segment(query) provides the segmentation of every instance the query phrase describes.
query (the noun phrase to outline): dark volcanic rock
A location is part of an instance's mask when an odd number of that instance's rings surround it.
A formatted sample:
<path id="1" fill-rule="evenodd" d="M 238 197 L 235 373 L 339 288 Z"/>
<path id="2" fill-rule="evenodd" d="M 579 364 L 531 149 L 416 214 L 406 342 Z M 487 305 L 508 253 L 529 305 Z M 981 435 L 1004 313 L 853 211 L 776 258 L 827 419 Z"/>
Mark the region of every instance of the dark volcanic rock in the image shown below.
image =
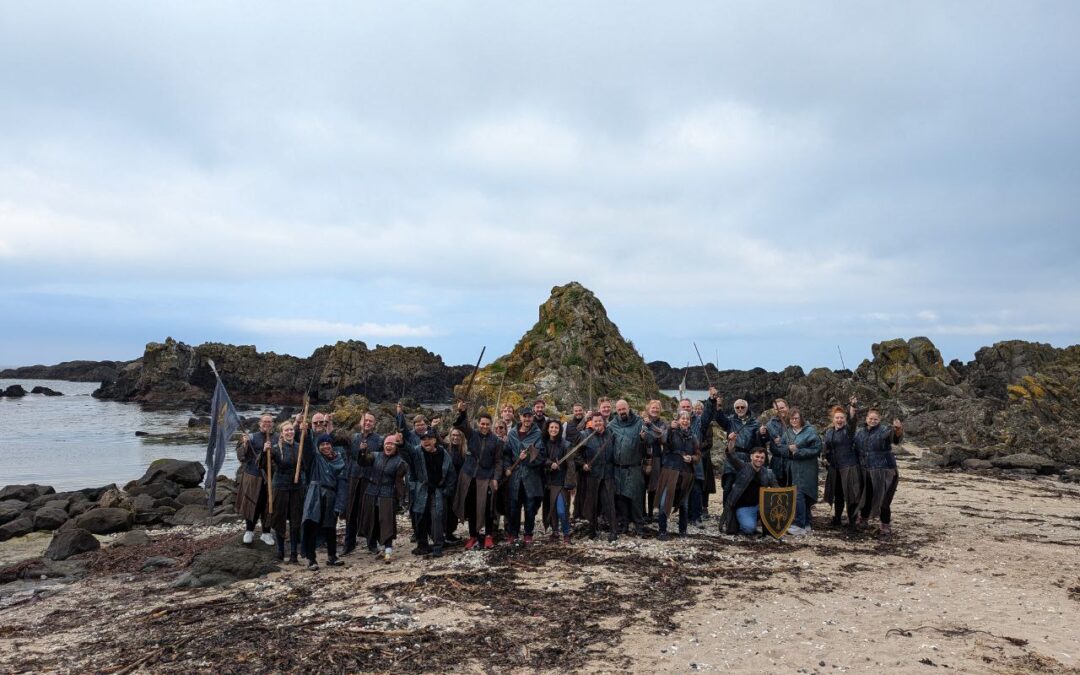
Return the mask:
<path id="1" fill-rule="evenodd" d="M 25 389 L 19 384 L 15 384 L 9 386 L 0 393 L 0 397 L 17 398 L 25 396 L 27 393 Z"/>
<path id="2" fill-rule="evenodd" d="M 0 542 L 16 537 L 22 536 L 29 533 L 34 530 L 32 517 L 27 515 L 22 515 L 17 518 L 12 520 L 0 527 Z"/>
<path id="3" fill-rule="evenodd" d="M 44 530 L 49 531 L 56 530 L 67 521 L 69 517 L 66 511 L 63 509 L 52 507 L 44 507 L 35 512 L 33 524 L 35 530 Z"/>
<path id="4" fill-rule="evenodd" d="M 33 394 L 39 394 L 47 396 L 63 396 L 62 392 L 59 392 L 47 387 L 41 386 L 34 386 L 30 393 Z"/>
<path id="5" fill-rule="evenodd" d="M 55 493 L 55 489 L 50 486 L 43 486 L 36 484 L 30 484 L 26 485 L 9 485 L 0 490 L 0 501 L 15 499 L 30 503 L 40 496 Z"/>
<path id="6" fill-rule="evenodd" d="M 200 555 L 194 561 L 189 572 L 184 574 L 173 583 L 173 587 L 188 587 L 195 588 L 230 584 L 238 580 L 257 577 L 280 570 L 273 558 L 275 548 L 258 542 L 248 547 L 236 542 Z"/>
<path id="7" fill-rule="evenodd" d="M 192 525 L 205 523 L 210 517 L 209 511 L 205 505 L 198 505 L 194 504 L 184 506 L 167 519 L 168 523 L 174 525 Z"/>
<path id="8" fill-rule="evenodd" d="M 0 525 L 5 524 L 19 517 L 28 506 L 26 502 L 13 499 L 0 502 Z"/>
<path id="9" fill-rule="evenodd" d="M 125 366 L 129 362 L 111 361 L 69 361 L 50 366 L 40 365 L 28 366 L 0 371 L 0 379 L 21 379 L 54 380 L 103 383 L 115 381 L 119 369 Z"/>
<path id="10" fill-rule="evenodd" d="M 130 529 L 134 521 L 134 515 L 131 511 L 121 508 L 107 508 L 103 507 L 89 511 L 79 516 L 76 520 L 76 526 L 96 534 L 105 534 L 124 531 Z"/>
<path id="11" fill-rule="evenodd" d="M 112 547 L 137 546 L 145 545 L 150 543 L 151 539 L 145 530 L 138 529 L 131 530 L 120 535 L 110 543 Z"/>
<path id="12" fill-rule="evenodd" d="M 100 549 L 100 543 L 92 533 L 84 529 L 76 528 L 69 528 L 55 534 L 46 551 L 44 557 L 50 560 L 64 560 L 77 554 Z"/>
<path id="13" fill-rule="evenodd" d="M 156 483 L 171 482 L 184 487 L 195 487 L 201 484 L 206 471 L 202 464 L 198 462 L 173 459 L 158 459 L 151 463 L 145 473 L 138 481 L 142 486 Z"/>
<path id="14" fill-rule="evenodd" d="M 361 341 L 344 341 L 318 349 L 307 359 L 269 352 L 259 353 L 254 347 L 207 343 L 195 348 L 169 338 L 163 343 L 148 343 L 142 358 L 123 366 L 115 381 L 97 390 L 94 395 L 101 398 L 168 404 L 186 402 L 204 404 L 210 397 L 215 381 L 206 360 L 214 360 L 234 401 L 298 403 L 310 385 L 313 400 L 327 402 L 339 396 L 359 394 L 373 400 L 395 401 L 407 393 L 421 400 L 442 401 L 449 399 L 453 386 L 461 377 L 461 368 L 448 368 L 440 357 L 420 347 L 378 346 L 373 350 Z"/>

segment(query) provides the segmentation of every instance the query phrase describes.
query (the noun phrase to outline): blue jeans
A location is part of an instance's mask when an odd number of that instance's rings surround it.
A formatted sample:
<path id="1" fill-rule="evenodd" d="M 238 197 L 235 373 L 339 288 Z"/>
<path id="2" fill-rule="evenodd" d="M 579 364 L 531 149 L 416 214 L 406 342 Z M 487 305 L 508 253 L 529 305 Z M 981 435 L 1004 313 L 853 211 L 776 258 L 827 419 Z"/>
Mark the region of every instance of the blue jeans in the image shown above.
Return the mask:
<path id="1" fill-rule="evenodd" d="M 797 492 L 796 497 L 796 512 L 793 524 L 799 527 L 804 528 L 811 524 L 811 509 L 813 502 L 809 496 Z"/>
<path id="2" fill-rule="evenodd" d="M 568 510 L 564 494 L 560 492 L 556 499 L 555 506 L 563 536 L 570 534 L 570 527 L 568 514 Z"/>
<path id="3" fill-rule="evenodd" d="M 758 521 L 758 514 L 759 508 L 755 505 L 736 508 L 736 516 L 741 534 L 755 534 L 756 528 Z"/>
<path id="4" fill-rule="evenodd" d="M 541 502 L 541 498 L 528 498 L 524 485 L 519 485 L 517 490 L 512 491 L 509 496 L 508 502 L 507 533 L 515 537 L 519 534 L 521 527 L 521 511 L 525 511 L 525 536 L 532 536 L 534 531 L 535 517 Z"/>
<path id="5" fill-rule="evenodd" d="M 664 490 L 659 497 L 659 505 L 658 520 L 659 532 L 663 533 L 667 533 L 667 522 L 668 518 L 664 511 L 669 499 L 673 499 L 673 495 L 669 494 L 668 490 Z M 688 520 L 688 512 L 689 494 L 684 494 L 679 506 L 679 514 L 678 525 L 680 534 L 685 534 L 687 530 Z"/>

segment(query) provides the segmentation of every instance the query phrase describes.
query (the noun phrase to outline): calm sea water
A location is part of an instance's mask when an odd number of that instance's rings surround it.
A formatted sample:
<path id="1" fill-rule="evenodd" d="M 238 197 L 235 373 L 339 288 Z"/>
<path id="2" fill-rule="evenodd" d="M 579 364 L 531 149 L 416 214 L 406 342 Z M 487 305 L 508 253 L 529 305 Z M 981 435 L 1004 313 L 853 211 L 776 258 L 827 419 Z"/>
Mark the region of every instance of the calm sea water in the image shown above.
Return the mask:
<path id="1" fill-rule="evenodd" d="M 160 411 L 145 410 L 138 404 L 96 400 L 90 394 L 99 386 L 94 383 L 19 379 L 11 380 L 0 379 L 0 389 L 19 383 L 28 391 L 38 384 L 62 392 L 65 396 L 55 397 L 29 394 L 21 399 L 0 398 L 0 485 L 32 483 L 51 485 L 59 491 L 116 483 L 121 486 L 128 481 L 140 477 L 153 460 L 166 457 L 189 460 L 205 461 L 206 443 L 156 444 L 135 435 L 137 430 L 155 434 L 183 432 L 187 430 L 188 410 Z M 228 452 L 222 474 L 231 475 L 236 469 L 235 456 Z"/>

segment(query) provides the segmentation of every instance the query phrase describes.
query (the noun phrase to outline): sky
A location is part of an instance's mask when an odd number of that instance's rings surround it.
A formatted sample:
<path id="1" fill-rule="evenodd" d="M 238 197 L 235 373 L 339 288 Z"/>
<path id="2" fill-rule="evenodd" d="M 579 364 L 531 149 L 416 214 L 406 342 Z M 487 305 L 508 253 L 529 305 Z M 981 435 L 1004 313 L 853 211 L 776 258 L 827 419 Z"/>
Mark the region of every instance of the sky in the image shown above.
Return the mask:
<path id="1" fill-rule="evenodd" d="M 946 357 L 969 361 L 978 348 L 1007 338 L 1065 345 L 1080 343 L 1080 55 L 1074 44 L 1080 8 L 1077 2 L 693 2 L 380 2 L 0 2 L 0 366 L 88 359 L 135 359 L 149 341 L 226 342 L 300 356 L 341 339 L 428 347 L 454 365 L 509 353 L 553 287 L 576 279 L 598 295 L 611 317 L 647 360 L 696 361 L 692 343 L 722 368 L 842 367 L 869 357 L 872 342 L 928 335 Z"/>

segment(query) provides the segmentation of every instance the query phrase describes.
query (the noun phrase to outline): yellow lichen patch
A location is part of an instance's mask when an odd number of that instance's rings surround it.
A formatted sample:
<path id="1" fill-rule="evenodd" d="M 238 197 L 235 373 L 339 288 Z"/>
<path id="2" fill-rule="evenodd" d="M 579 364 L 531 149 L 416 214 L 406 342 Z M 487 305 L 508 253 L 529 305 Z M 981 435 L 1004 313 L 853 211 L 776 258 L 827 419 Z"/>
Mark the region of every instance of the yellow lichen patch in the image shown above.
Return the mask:
<path id="1" fill-rule="evenodd" d="M 1020 385 L 1013 384 L 1007 386 L 1008 393 L 1011 399 L 1013 400 L 1030 398 L 1031 394 L 1026 388 Z"/>
<path id="2" fill-rule="evenodd" d="M 1046 389 L 1032 376 L 1024 376 L 1023 379 L 1025 389 L 1030 392 L 1030 396 L 1037 399 L 1041 399 L 1046 397 L 1047 393 Z"/>

